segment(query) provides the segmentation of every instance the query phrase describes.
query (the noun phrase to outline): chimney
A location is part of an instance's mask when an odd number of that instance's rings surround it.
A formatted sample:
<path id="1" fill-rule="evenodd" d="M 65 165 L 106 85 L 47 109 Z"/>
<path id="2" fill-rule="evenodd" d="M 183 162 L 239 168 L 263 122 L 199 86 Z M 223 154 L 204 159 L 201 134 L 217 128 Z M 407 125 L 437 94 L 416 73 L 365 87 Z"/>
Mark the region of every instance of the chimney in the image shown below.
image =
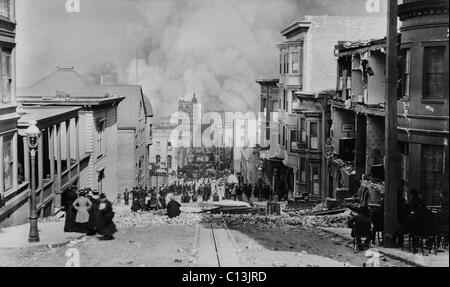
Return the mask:
<path id="1" fill-rule="evenodd" d="M 100 84 L 103 85 L 104 83 L 104 76 L 105 75 L 101 74 L 100 79 Z"/>

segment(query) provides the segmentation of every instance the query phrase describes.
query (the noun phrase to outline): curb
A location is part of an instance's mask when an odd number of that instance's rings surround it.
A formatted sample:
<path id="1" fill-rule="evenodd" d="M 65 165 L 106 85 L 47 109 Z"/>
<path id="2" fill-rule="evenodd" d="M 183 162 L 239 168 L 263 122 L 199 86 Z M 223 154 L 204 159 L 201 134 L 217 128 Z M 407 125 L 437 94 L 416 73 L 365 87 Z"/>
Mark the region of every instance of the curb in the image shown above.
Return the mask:
<path id="1" fill-rule="evenodd" d="M 75 237 L 69 240 L 65 240 L 65 241 L 52 244 L 53 243 L 41 244 L 37 244 L 33 246 L 11 247 L 4 247 L 0 246 L 0 250 L 3 249 L 24 249 L 40 247 L 49 247 L 50 244 L 51 248 L 58 248 L 66 245 L 72 241 L 75 240 L 77 240 L 86 236 L 86 234 L 80 234 L 79 236 L 75 236 Z"/>
<path id="2" fill-rule="evenodd" d="M 423 265 L 405 258 L 381 250 L 375 247 L 376 248 L 371 248 L 374 250 L 386 256 L 387 257 L 403 262 L 416 267 L 429 267 L 424 265 Z M 348 240 L 350 239 L 344 236 L 325 229 L 319 228 L 322 231 L 327 233 L 328 234 L 339 237 L 346 240 Z"/>

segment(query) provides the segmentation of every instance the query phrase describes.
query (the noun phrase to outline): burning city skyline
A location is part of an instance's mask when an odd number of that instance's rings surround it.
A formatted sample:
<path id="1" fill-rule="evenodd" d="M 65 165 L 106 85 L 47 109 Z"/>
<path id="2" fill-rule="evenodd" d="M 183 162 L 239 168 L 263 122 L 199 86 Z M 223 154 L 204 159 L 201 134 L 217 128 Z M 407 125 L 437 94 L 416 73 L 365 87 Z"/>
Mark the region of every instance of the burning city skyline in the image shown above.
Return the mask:
<path id="1" fill-rule="evenodd" d="M 102 75 L 105 83 L 142 84 L 144 92 L 150 99 L 156 111 L 155 117 L 168 115 L 175 111 L 179 97 L 189 97 L 195 92 L 207 111 L 257 111 L 258 86 L 253 79 L 275 76 L 277 72 L 277 60 L 278 48 L 273 44 L 282 41 L 279 32 L 283 27 L 304 15 L 337 15 L 344 14 L 376 16 L 380 13 L 367 13 L 364 0 L 345 0 L 345 4 L 327 0 L 321 1 L 304 0 L 300 1 L 284 0 L 208 1 L 204 0 L 176 1 L 108 0 L 86 1 L 80 0 L 80 13 L 67 13 L 64 0 L 45 0 L 39 1 L 19 0 L 17 4 L 18 32 L 17 41 L 22 44 L 18 48 L 17 79 L 18 87 L 27 87 L 59 66 L 72 66 L 98 84 Z M 89 47 L 81 43 L 92 43 Z"/>

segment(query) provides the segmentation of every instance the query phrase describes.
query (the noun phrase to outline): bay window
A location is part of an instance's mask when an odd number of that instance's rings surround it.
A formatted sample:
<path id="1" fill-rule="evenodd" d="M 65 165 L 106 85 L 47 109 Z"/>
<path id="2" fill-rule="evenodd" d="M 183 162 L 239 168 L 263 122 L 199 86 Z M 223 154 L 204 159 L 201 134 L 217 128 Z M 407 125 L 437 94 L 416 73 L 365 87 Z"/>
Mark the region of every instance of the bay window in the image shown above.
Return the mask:
<path id="1" fill-rule="evenodd" d="M 404 99 L 409 99 L 410 97 L 410 79 L 411 57 L 411 53 L 410 49 L 404 49 L 403 52 L 403 57 L 402 57 L 404 62 L 403 65 L 403 69 L 402 86 L 403 84 L 402 91 L 402 95 Z"/>
<path id="2" fill-rule="evenodd" d="M 300 121 L 300 134 L 301 132 L 300 138 L 300 142 L 302 143 L 306 143 L 307 141 L 307 137 L 306 122 L 305 118 L 301 118 Z"/>
<path id="3" fill-rule="evenodd" d="M 13 138 L 12 136 L 8 136 L 3 138 L 3 153 L 2 157 L 3 163 L 3 168 L 2 172 L 3 180 L 3 189 L 5 192 L 9 190 L 13 187 Z"/>
<path id="4" fill-rule="evenodd" d="M 445 65 L 445 54 L 446 46 L 424 46 L 424 70 L 423 77 L 424 75 L 423 86 L 423 98 L 443 98 L 445 93 L 446 88 Z"/>
<path id="5" fill-rule="evenodd" d="M 0 103 L 6 104 L 11 102 L 11 98 L 12 74 L 12 67 L 11 57 L 12 51 L 8 49 L 1 49 L 1 55 L 2 77 L 2 88 L 0 92 L 1 94 L 0 99 L 1 97 Z"/>
<path id="6" fill-rule="evenodd" d="M 318 123 L 316 122 L 311 122 L 310 125 L 310 149 L 317 150 L 318 148 L 319 137 L 318 136 Z"/>
<path id="7" fill-rule="evenodd" d="M 440 192 L 443 186 L 442 184 L 443 180 L 449 180 L 444 178 L 444 169 L 443 146 L 433 145 L 422 145 L 422 160 L 421 164 L 422 176 L 421 175 L 422 183 L 422 195 L 426 200 L 427 205 L 440 205 Z"/>
<path id="8" fill-rule="evenodd" d="M 292 73 L 299 73 L 299 52 L 293 52 L 292 55 Z"/>
<path id="9" fill-rule="evenodd" d="M 4 17 L 9 19 L 11 15 L 11 9 L 10 0 L 0 0 L 0 16 Z"/>

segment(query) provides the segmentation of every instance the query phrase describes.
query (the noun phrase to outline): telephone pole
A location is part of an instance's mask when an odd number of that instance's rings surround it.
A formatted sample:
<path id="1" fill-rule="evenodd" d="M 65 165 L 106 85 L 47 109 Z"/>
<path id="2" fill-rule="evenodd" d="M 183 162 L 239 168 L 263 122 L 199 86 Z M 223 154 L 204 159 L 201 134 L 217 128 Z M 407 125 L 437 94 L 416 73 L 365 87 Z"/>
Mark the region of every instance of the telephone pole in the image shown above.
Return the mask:
<path id="1" fill-rule="evenodd" d="M 385 176 L 384 199 L 384 246 L 389 248 L 396 247 L 397 216 L 398 184 L 398 168 L 399 170 L 398 155 L 397 124 L 397 28 L 398 6 L 397 0 L 388 0 L 387 15 L 388 19 L 387 24 L 387 52 L 386 63 L 387 77 L 385 111 Z"/>

